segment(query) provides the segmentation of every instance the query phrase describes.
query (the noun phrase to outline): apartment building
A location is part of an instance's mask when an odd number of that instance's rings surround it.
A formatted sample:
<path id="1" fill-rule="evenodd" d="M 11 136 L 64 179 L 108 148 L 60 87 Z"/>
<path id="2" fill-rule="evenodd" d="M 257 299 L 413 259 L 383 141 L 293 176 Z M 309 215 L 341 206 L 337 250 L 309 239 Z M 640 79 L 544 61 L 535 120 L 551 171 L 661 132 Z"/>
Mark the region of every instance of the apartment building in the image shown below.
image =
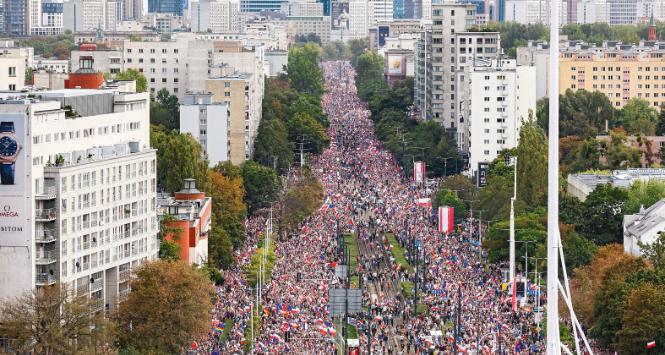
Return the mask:
<path id="1" fill-rule="evenodd" d="M 210 166 L 214 166 L 221 162 L 226 162 L 231 158 L 229 153 L 231 144 L 229 139 L 230 133 L 230 104 L 227 102 L 213 102 L 212 98 L 213 94 L 208 92 L 203 92 L 199 93 L 187 93 L 180 107 L 180 131 L 183 133 L 189 133 L 199 142 L 204 150 L 207 154 Z"/>
<path id="2" fill-rule="evenodd" d="M 63 59 L 51 58 L 35 57 L 33 69 L 39 71 L 47 71 L 57 73 L 69 73 L 69 60 Z"/>
<path id="3" fill-rule="evenodd" d="M 5 90 L 14 91 L 23 89 L 25 85 L 26 66 L 24 58 L 19 55 L 15 52 L 11 52 L 5 53 L 0 51 L 0 91 Z"/>
<path id="4" fill-rule="evenodd" d="M 605 94 L 616 108 L 621 108 L 633 97 L 641 98 L 646 100 L 655 107 L 659 107 L 665 103 L 665 95 L 663 91 L 665 87 L 665 43 L 643 42 L 638 45 L 617 43 L 612 41 L 606 41 L 602 47 L 580 43 L 573 43 L 569 46 L 560 50 L 560 93 L 564 94 L 567 89 L 578 90 L 599 91 Z"/>
<path id="5" fill-rule="evenodd" d="M 212 102 L 227 102 L 229 106 L 228 143 L 228 152 L 229 160 L 234 164 L 240 164 L 247 160 L 252 158 L 254 150 L 254 144 L 262 114 L 263 87 L 257 87 L 254 74 L 239 72 L 229 72 L 225 70 L 221 70 L 218 75 L 214 75 L 205 81 L 205 91 L 212 93 Z"/>
<path id="6" fill-rule="evenodd" d="M 35 18 L 31 20 L 30 34 L 34 36 L 55 36 L 63 33 L 63 15 L 64 9 L 62 0 L 41 0 L 43 1 L 34 0 L 40 7 L 35 7 L 31 15 Z"/>
<path id="7" fill-rule="evenodd" d="M 464 71 L 473 58 L 497 58 L 500 53 L 500 35 L 496 32 L 466 32 L 467 28 L 475 24 L 475 6 L 470 4 L 465 5 L 457 4 L 432 4 L 432 24 L 426 26 L 416 46 L 415 68 L 414 104 L 419 118 L 425 120 L 432 119 L 440 123 L 449 130 L 456 130 L 459 119 L 458 111 L 460 98 L 455 95 L 459 90 L 456 73 Z"/>
<path id="8" fill-rule="evenodd" d="M 393 1 L 389 0 L 349 0 L 349 31 L 352 37 L 359 38 L 367 37 L 369 33 L 369 29 L 379 23 L 385 23 L 393 20 Z"/>
<path id="9" fill-rule="evenodd" d="M 181 0 L 148 0 L 148 13 L 167 13 L 172 14 L 178 16 L 183 16 L 183 11 L 187 6 L 188 2 Z"/>
<path id="10" fill-rule="evenodd" d="M 165 236 L 167 240 L 176 241 L 180 247 L 180 259 L 188 264 L 205 265 L 208 260 L 208 234 L 211 228 L 212 197 L 206 197 L 205 193 L 198 190 L 194 179 L 185 179 L 183 189 L 172 196 L 165 194 L 160 195 L 157 202 L 159 218 L 173 231 Z M 165 216 L 170 216 L 169 220 L 164 221 Z"/>
<path id="11" fill-rule="evenodd" d="M 472 173 L 476 171 L 479 163 L 484 162 L 490 162 L 496 158 L 501 150 L 516 147 L 518 143 L 520 129 L 523 121 L 528 119 L 530 112 L 535 115 L 536 105 L 536 94 L 535 90 L 536 78 L 535 67 L 527 66 L 517 66 L 516 61 L 503 59 L 498 60 L 478 59 L 470 62 L 463 72 L 457 72 L 458 83 L 466 82 L 458 96 L 467 98 L 461 106 L 459 128 L 457 132 L 457 139 L 458 147 L 463 154 L 468 155 L 469 161 L 469 168 Z"/>
<path id="12" fill-rule="evenodd" d="M 110 50 L 85 50 L 81 49 L 72 51 L 70 63 L 72 71 L 77 71 L 79 64 L 79 57 L 84 56 L 89 56 L 93 58 L 96 71 L 114 74 L 129 69 L 134 69 L 144 74 L 148 81 L 149 89 L 153 94 L 164 88 L 182 100 L 187 91 L 203 91 L 205 87 L 205 81 L 209 76 L 213 67 L 217 65 L 223 65 L 233 67 L 240 71 L 256 74 L 257 86 L 263 87 L 264 55 L 264 47 L 246 47 L 239 41 L 222 41 L 199 39 L 192 33 L 179 36 L 170 41 L 142 42 L 123 41 L 116 47 Z"/>
<path id="13" fill-rule="evenodd" d="M 376 25 L 369 28 L 369 47 L 374 50 L 377 50 L 385 45 L 385 37 L 391 37 L 396 38 L 403 34 L 410 34 L 408 35 L 419 34 L 422 30 L 422 25 L 420 20 L 412 19 L 401 19 L 397 20 L 384 22 L 378 22 Z"/>
<path id="14" fill-rule="evenodd" d="M 5 0 L 3 6 L 3 12 L 4 32 L 11 35 L 22 36 L 28 35 L 30 33 L 29 12 L 29 0 Z"/>
<path id="15" fill-rule="evenodd" d="M 112 310 L 130 293 L 130 274 L 132 269 L 157 257 L 159 247 L 156 205 L 156 153 L 149 145 L 149 95 L 106 90 L 59 90 L 7 95 L 0 102 L 0 134 L 3 140 L 15 143 L 4 148 L 3 156 L 10 157 L 11 164 L 4 164 L 0 174 L 0 199 L 5 207 L 0 217 L 0 270 L 0 298 L 15 297 L 27 291 L 59 282 L 69 285 L 80 294 L 93 298 L 96 311 Z"/>
<path id="16" fill-rule="evenodd" d="M 536 68 L 536 75 L 537 79 L 536 88 L 536 96 L 538 100 L 549 95 L 549 44 L 547 43 L 529 41 L 528 46 L 526 47 L 517 47 L 516 61 L 518 66 L 532 66 Z"/>
<path id="17" fill-rule="evenodd" d="M 234 33 L 241 32 L 240 9 L 240 4 L 239 0 L 223 0 L 219 1 L 213 0 L 202 0 L 191 3 L 191 32 Z"/>

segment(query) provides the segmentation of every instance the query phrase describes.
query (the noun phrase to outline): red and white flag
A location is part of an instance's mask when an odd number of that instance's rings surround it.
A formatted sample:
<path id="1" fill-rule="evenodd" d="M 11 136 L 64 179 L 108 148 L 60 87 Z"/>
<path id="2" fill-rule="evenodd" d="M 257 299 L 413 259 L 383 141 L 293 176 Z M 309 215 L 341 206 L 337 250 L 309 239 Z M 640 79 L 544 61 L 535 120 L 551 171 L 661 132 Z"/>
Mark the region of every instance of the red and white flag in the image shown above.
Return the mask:
<path id="1" fill-rule="evenodd" d="M 454 207 L 443 206 L 438 208 L 438 228 L 439 232 L 444 233 L 449 233 L 453 231 L 454 225 Z"/>
<path id="2" fill-rule="evenodd" d="M 426 176 L 426 166 L 425 162 L 419 161 L 418 162 L 414 162 L 414 167 L 413 178 L 415 182 L 423 182 Z"/>
<path id="3" fill-rule="evenodd" d="M 516 300 L 517 288 L 517 280 L 516 276 L 513 280 L 512 297 L 512 309 L 513 311 L 517 311 L 517 304 Z"/>
<path id="4" fill-rule="evenodd" d="M 656 341 L 651 341 L 647 343 L 646 348 L 648 349 L 655 348 L 656 346 Z"/>
<path id="5" fill-rule="evenodd" d="M 431 199 L 429 198 L 419 198 L 417 201 L 417 205 L 420 207 L 432 207 Z"/>

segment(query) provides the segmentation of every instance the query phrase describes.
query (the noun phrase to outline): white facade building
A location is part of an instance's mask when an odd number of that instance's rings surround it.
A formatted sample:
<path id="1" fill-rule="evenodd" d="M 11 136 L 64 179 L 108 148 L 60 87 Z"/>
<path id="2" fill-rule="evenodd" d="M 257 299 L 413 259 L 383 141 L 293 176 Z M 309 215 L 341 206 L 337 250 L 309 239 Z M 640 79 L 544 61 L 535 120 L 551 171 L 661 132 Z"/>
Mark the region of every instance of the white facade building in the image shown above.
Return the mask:
<path id="1" fill-rule="evenodd" d="M 523 120 L 529 119 L 529 113 L 535 114 L 536 106 L 536 96 L 535 87 L 536 81 L 535 68 L 528 66 L 517 66 L 515 60 L 476 60 L 475 65 L 466 67 L 464 74 L 458 74 L 459 82 L 466 81 L 468 92 L 459 94 L 468 100 L 462 104 L 462 110 L 465 121 L 461 122 L 458 131 L 458 145 L 461 151 L 468 152 L 471 172 L 476 172 L 479 162 L 490 162 L 496 158 L 501 150 L 516 147 L 518 143 L 519 133 Z"/>
<path id="2" fill-rule="evenodd" d="M 643 206 L 637 214 L 629 215 L 624 215 L 623 226 L 623 237 L 624 251 L 629 254 L 638 257 L 642 256 L 640 244 L 648 245 L 654 243 L 658 238 L 660 233 L 665 231 L 665 199 L 662 199 L 645 210 Z"/>
<path id="3" fill-rule="evenodd" d="M 538 100 L 549 95 L 549 43 L 539 43 L 530 41 L 527 47 L 518 47 L 517 50 L 516 61 L 518 66 L 533 66 L 536 70 L 536 99 Z"/>
<path id="4" fill-rule="evenodd" d="M 117 7 L 119 4 L 113 1 L 101 0 L 72 0 L 64 3 L 63 25 L 65 30 L 71 30 L 72 32 L 89 31 L 93 31 L 100 29 L 107 31 L 115 31 L 116 23 L 119 21 Z"/>
<path id="5" fill-rule="evenodd" d="M 15 53 L 9 53 L 5 54 L 0 51 L 0 91 L 6 90 L 11 91 L 22 90 L 25 85 L 26 66 L 24 58 L 23 58 Z"/>
<path id="6" fill-rule="evenodd" d="M 159 246 L 156 204 L 156 153 L 149 146 L 149 98 L 147 94 L 123 93 L 106 90 L 61 90 L 31 93 L 36 99 L 25 98 L 0 100 L 0 136 L 7 141 L 17 139 L 11 169 L 3 167 L 0 177 L 0 198 L 5 206 L 5 213 L 1 215 L 0 252 L 0 298 L 14 297 L 35 288 L 61 282 L 70 286 L 79 293 L 93 298 L 95 311 L 112 310 L 129 294 L 130 271 L 144 262 L 157 258 Z"/>
<path id="7" fill-rule="evenodd" d="M 190 133 L 201 145 L 208 155 L 210 166 L 214 166 L 218 163 L 230 160 L 229 151 L 229 139 L 230 119 L 229 103 L 225 102 L 212 102 L 212 93 L 187 93 L 182 104 L 180 106 L 180 133 Z"/>
<path id="8" fill-rule="evenodd" d="M 576 6 L 576 23 L 580 24 L 591 23 L 608 23 L 607 0 L 579 0 Z"/>
<path id="9" fill-rule="evenodd" d="M 33 69 L 35 70 L 51 72 L 56 73 L 69 73 L 69 60 L 63 59 L 50 58 L 46 58 L 36 57 L 34 60 L 34 64 Z"/>
<path id="10" fill-rule="evenodd" d="M 241 31 L 240 11 L 240 2 L 237 0 L 199 0 L 201 1 L 191 3 L 191 26 L 192 32 L 202 32 L 223 33 L 227 32 L 232 33 L 236 33 Z"/>
<path id="11" fill-rule="evenodd" d="M 349 31 L 352 37 L 357 38 L 367 37 L 369 34 L 369 28 L 376 25 L 377 23 L 393 21 L 394 17 L 393 8 L 393 2 L 390 0 L 349 0 Z"/>
<path id="12" fill-rule="evenodd" d="M 323 3 L 317 2 L 314 0 L 292 0 L 281 4 L 280 11 L 287 16 L 305 17 L 308 16 L 323 16 Z"/>
<path id="13" fill-rule="evenodd" d="M 526 24 L 532 24 L 541 23 L 549 26 L 550 20 L 550 0 L 505 0 L 505 21 L 511 21 Z M 559 21 L 560 25 L 564 25 L 568 23 L 567 1 L 560 1 L 560 16 Z"/>

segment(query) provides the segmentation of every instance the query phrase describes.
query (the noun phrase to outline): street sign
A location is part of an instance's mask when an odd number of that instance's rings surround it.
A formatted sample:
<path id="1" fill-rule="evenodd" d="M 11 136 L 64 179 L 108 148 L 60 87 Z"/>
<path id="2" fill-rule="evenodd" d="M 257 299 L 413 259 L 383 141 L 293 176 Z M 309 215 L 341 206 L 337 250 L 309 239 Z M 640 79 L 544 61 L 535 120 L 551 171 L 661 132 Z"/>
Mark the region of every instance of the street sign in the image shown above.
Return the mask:
<path id="1" fill-rule="evenodd" d="M 331 313 L 331 316 L 340 316 L 344 314 L 345 310 L 348 306 L 348 314 L 355 314 L 361 312 L 362 304 L 362 293 L 361 289 L 354 289 L 334 288 L 329 290 L 329 309 Z M 347 295 L 348 297 L 348 305 L 347 303 Z"/>

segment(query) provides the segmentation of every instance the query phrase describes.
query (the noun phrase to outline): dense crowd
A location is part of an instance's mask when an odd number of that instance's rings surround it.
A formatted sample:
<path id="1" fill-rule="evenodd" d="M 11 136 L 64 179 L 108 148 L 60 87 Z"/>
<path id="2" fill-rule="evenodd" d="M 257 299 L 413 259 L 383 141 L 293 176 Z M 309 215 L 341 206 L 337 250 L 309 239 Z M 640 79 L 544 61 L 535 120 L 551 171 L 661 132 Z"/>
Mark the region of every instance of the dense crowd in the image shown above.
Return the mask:
<path id="1" fill-rule="evenodd" d="M 364 308 L 360 313 L 350 315 L 349 322 L 357 328 L 360 353 L 367 353 L 369 343 L 374 354 L 430 353 L 451 351 L 455 344 L 460 352 L 486 353 L 499 351 L 524 354 L 543 352 L 543 334 L 529 307 L 512 311 L 510 298 L 502 288 L 501 269 L 480 263 L 477 231 L 473 231 L 474 219 L 464 220 L 455 232 L 447 234 L 438 232 L 431 210 L 416 203 L 419 198 L 428 197 L 437 184 L 414 184 L 397 164 L 391 155 L 375 137 L 369 109 L 357 96 L 353 69 L 348 62 L 323 62 L 326 91 L 321 101 L 330 122 L 328 133 L 332 144 L 322 154 L 311 158 L 310 166 L 324 187 L 324 201 L 319 211 L 306 219 L 297 233 L 279 238 L 276 243 L 276 257 L 271 279 L 264 287 L 260 305 L 261 322 L 253 343 L 253 353 L 334 354 L 340 345 L 341 319 L 334 317 L 328 306 L 329 289 L 346 287 L 347 281 L 335 273 L 335 265 L 341 263 L 338 234 L 353 232 L 357 246 L 358 269 L 353 271 L 358 277 Z M 239 352 L 244 344 L 252 301 L 242 270 L 252 255 L 264 221 L 257 219 L 249 223 L 247 245 L 236 253 L 237 267 L 225 273 L 226 283 L 218 289 L 220 300 L 215 307 L 215 318 L 209 339 L 200 348 L 223 353 Z M 394 235 L 412 267 L 399 267 L 391 251 L 398 246 L 389 244 L 388 235 Z M 220 345 L 218 325 L 228 319 L 234 320 L 228 339 Z M 419 286 L 409 293 L 418 292 L 419 298 L 406 297 L 402 289 L 407 280 Z M 461 322 L 457 336 L 453 324 L 457 323 L 458 309 Z"/>

